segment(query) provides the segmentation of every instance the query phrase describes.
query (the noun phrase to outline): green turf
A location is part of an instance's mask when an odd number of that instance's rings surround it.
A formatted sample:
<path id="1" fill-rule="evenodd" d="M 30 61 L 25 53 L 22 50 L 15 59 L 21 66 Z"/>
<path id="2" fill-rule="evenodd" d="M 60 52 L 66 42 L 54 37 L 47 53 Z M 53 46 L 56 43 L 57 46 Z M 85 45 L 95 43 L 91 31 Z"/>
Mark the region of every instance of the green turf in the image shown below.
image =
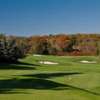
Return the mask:
<path id="1" fill-rule="evenodd" d="M 100 61 L 99 57 L 84 57 L 86 56 L 80 57 L 69 57 L 61 56 L 63 57 L 53 56 L 43 56 L 39 57 L 29 56 L 25 58 L 20 60 L 20 63 L 14 64 L 0 64 L 0 100 L 100 100 Z M 40 60 L 47 61 L 51 61 L 59 63 L 58 65 L 44 65 L 39 63 Z M 82 60 L 97 61 L 97 63 L 95 64 L 84 64 L 79 62 Z"/>

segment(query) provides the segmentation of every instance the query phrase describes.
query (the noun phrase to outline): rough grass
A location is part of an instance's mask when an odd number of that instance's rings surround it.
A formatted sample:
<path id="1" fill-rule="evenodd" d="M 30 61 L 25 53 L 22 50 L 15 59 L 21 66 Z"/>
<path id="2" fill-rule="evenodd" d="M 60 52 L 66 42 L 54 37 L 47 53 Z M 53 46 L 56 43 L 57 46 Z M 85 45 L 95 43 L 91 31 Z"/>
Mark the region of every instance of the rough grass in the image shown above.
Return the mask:
<path id="1" fill-rule="evenodd" d="M 100 61 L 99 57 L 84 57 L 86 56 L 80 57 L 70 57 L 46 56 L 37 57 L 31 56 L 29 56 L 24 59 L 22 59 L 21 58 L 20 63 L 14 64 L 0 64 L 0 100 L 100 100 Z M 43 65 L 38 62 L 42 60 L 47 61 L 51 61 L 59 63 L 58 65 Z M 84 64 L 79 62 L 82 60 L 97 61 L 97 63 L 95 64 Z"/>

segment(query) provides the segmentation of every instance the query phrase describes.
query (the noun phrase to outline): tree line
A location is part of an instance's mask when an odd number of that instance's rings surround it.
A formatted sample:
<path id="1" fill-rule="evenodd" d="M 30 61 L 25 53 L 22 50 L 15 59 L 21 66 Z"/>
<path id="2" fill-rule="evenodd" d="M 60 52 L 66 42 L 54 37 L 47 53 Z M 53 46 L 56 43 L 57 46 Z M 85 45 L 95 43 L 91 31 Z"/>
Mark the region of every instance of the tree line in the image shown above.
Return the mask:
<path id="1" fill-rule="evenodd" d="M 3 34 L 0 35 L 0 62 L 6 61 L 7 62 L 12 62 L 12 61 L 16 62 L 19 58 L 23 58 L 24 57 L 28 54 L 37 54 L 54 55 L 59 55 L 61 56 L 66 55 L 79 56 L 90 55 L 88 56 L 95 55 L 100 55 L 100 35 L 98 34 L 85 34 L 77 33 L 79 34 L 69 35 L 63 34 L 51 35 L 53 34 L 49 35 L 33 36 L 28 37 L 8 36 L 7 36 Z"/>
<path id="2" fill-rule="evenodd" d="M 77 33 L 79 34 L 69 35 L 63 34 L 53 35 L 37 36 L 32 36 L 27 39 L 28 40 L 29 50 L 28 52 L 32 54 L 36 53 L 37 54 L 41 54 L 56 55 L 66 55 L 79 56 L 90 55 L 88 56 L 93 55 L 99 55 L 100 53 L 100 35 L 98 34 L 85 34 Z"/>

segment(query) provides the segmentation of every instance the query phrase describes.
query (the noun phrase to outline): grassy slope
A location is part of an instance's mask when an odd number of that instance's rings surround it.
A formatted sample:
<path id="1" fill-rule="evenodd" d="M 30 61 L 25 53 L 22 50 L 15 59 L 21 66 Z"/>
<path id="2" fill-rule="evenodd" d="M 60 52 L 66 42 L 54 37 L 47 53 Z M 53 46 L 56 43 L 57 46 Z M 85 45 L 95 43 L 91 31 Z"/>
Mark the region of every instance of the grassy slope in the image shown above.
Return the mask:
<path id="1" fill-rule="evenodd" d="M 100 100 L 100 63 L 97 57 L 66 57 L 48 56 L 36 57 L 30 56 L 20 61 L 24 63 L 12 65 L 0 65 L 0 100 L 45 100 L 90 100 Z M 45 65 L 37 63 L 41 60 L 45 60 L 50 61 L 57 62 L 60 64 L 58 65 Z M 96 64 L 83 64 L 79 62 L 82 60 L 89 60 L 98 61 L 98 63 Z"/>

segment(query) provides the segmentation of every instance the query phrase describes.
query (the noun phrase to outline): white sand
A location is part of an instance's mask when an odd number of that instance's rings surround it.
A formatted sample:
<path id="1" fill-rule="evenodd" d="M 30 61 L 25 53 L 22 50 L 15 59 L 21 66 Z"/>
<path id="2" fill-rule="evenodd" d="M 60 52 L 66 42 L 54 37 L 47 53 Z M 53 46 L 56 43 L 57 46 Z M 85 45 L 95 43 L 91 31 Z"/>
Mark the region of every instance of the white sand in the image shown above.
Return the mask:
<path id="1" fill-rule="evenodd" d="M 43 64 L 48 64 L 53 65 L 57 65 L 58 63 L 47 61 L 41 61 L 38 63 Z"/>
<path id="2" fill-rule="evenodd" d="M 83 60 L 79 62 L 83 63 L 98 63 L 96 61 L 92 61 Z"/>
<path id="3" fill-rule="evenodd" d="M 35 54 L 32 56 L 41 56 L 43 55 Z"/>

